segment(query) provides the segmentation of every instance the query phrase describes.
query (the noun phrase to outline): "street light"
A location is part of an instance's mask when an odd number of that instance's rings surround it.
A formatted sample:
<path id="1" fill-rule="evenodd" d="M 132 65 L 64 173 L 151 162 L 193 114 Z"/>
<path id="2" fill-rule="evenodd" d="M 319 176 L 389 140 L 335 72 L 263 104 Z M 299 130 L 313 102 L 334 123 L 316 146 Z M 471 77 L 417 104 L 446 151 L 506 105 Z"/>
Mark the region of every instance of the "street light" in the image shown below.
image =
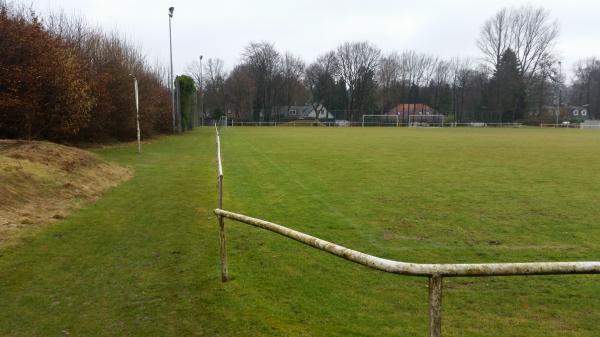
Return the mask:
<path id="1" fill-rule="evenodd" d="M 562 71 L 562 63 L 560 60 L 558 63 L 559 67 L 558 80 L 558 95 L 557 102 L 556 121 L 556 126 L 557 128 L 559 123 L 560 107 L 561 97 L 561 93 L 562 87 L 561 89 Z"/>
<path id="2" fill-rule="evenodd" d="M 136 121 L 137 133 L 138 151 L 141 155 L 141 133 L 139 119 L 139 102 L 138 87 L 138 83 L 137 79 L 133 74 L 129 74 L 134 80 L 134 89 L 136 108 Z"/>
<path id="3" fill-rule="evenodd" d="M 203 69 L 202 65 L 203 55 L 200 55 L 199 59 L 200 63 L 200 83 L 201 97 L 200 95 L 201 101 L 201 108 L 200 110 L 202 122 L 202 127 L 204 123 L 204 102 L 203 95 L 204 97 L 203 80 Z"/>
<path id="4" fill-rule="evenodd" d="M 176 125 L 175 99 L 175 92 L 173 86 L 174 81 L 173 74 L 173 60 L 172 45 L 171 22 L 172 16 L 173 18 L 174 7 L 169 7 L 169 31 L 170 53 L 170 71 L 169 86 L 171 91 L 172 105 L 173 133 L 177 132 Z"/>

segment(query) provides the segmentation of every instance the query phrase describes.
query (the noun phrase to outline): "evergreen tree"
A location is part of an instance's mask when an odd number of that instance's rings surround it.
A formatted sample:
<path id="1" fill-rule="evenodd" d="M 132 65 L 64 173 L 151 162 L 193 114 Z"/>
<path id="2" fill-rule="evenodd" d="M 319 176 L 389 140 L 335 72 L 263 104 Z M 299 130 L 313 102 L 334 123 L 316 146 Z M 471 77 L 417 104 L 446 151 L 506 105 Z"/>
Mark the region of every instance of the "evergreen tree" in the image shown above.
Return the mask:
<path id="1" fill-rule="evenodd" d="M 495 111 L 500 114 L 502 122 L 513 122 L 523 118 L 526 110 L 526 94 L 524 81 L 516 54 L 509 48 L 504 52 L 490 83 L 492 92 L 491 105 Z"/>
<path id="2" fill-rule="evenodd" d="M 177 94 L 180 100 L 180 109 L 181 117 L 180 115 L 181 127 L 182 130 L 193 130 L 193 117 L 195 104 L 194 103 L 194 98 L 196 94 L 196 89 L 194 81 L 190 76 L 185 75 L 181 75 L 176 77 L 176 81 L 179 82 L 179 87 L 180 93 Z"/>

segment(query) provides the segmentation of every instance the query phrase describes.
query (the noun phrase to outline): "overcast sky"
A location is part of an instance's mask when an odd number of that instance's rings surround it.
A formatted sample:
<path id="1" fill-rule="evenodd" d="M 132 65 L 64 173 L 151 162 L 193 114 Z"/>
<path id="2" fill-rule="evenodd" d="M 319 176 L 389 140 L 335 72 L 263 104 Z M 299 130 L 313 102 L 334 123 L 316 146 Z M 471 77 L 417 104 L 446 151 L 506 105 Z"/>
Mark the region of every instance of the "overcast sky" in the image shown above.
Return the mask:
<path id="1" fill-rule="evenodd" d="M 560 21 L 561 33 L 556 49 L 567 72 L 578 59 L 591 56 L 600 56 L 600 2 L 596 0 L 539 0 L 533 1 L 497 0 L 404 1 L 396 0 L 309 0 L 286 1 L 282 0 L 219 0 L 213 1 L 181 0 L 18 0 L 15 2 L 30 4 L 41 12 L 62 9 L 69 13 L 78 13 L 108 30 L 117 30 L 142 47 L 149 60 L 156 60 L 168 64 L 169 49 L 168 30 L 168 7 L 175 6 L 173 22 L 174 67 L 176 73 L 184 72 L 185 66 L 200 56 L 224 59 L 227 70 L 239 62 L 242 49 L 251 41 L 269 41 L 274 43 L 280 52 L 289 51 L 304 58 L 307 62 L 347 41 L 369 40 L 386 52 L 412 49 L 448 58 L 459 56 L 481 57 L 474 43 L 484 21 L 502 8 L 523 5 L 543 6 L 551 11 L 552 18 Z"/>

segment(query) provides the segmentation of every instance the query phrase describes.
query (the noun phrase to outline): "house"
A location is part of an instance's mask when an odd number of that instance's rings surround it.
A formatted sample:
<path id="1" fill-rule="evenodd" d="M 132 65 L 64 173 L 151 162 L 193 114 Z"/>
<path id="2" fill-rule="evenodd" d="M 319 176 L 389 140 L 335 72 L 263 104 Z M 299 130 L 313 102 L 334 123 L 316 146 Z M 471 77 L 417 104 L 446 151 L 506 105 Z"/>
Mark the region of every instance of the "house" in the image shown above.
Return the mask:
<path id="1" fill-rule="evenodd" d="M 425 104 L 421 103 L 402 103 L 404 104 L 399 104 L 387 112 L 388 115 L 397 115 L 403 120 L 408 120 L 409 115 L 434 115 L 439 114 L 433 108 Z"/>
<path id="2" fill-rule="evenodd" d="M 315 119 L 318 113 L 318 119 L 323 120 L 332 120 L 336 117 L 331 113 L 321 104 L 314 106 L 311 104 L 307 104 L 303 106 L 289 106 L 276 107 L 277 110 L 281 119 L 295 120 L 300 119 Z"/>
<path id="3" fill-rule="evenodd" d="M 585 120 L 590 118 L 589 115 L 588 110 L 586 106 L 570 106 L 569 109 L 569 118 L 574 118 L 581 119 Z"/>

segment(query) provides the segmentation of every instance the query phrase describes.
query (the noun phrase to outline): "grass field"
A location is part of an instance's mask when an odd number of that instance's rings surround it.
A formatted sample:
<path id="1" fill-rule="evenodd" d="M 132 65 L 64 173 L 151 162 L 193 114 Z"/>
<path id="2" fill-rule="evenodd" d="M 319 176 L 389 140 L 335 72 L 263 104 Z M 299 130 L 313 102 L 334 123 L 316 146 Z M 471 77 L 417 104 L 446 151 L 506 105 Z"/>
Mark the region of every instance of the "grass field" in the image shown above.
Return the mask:
<path id="1" fill-rule="evenodd" d="M 385 274 L 362 267 L 264 231 L 230 221 L 226 223 L 232 282 L 222 285 L 219 280 L 218 229 L 211 211 L 216 205 L 216 189 L 213 130 L 206 128 L 182 136 L 166 137 L 145 146 L 143 155 L 137 157 L 134 145 L 97 150 L 103 158 L 134 167 L 137 176 L 113 190 L 96 203 L 12 247 L 0 251 L 0 336 L 301 336 L 425 336 L 427 331 L 427 279 Z M 491 262 L 600 260 L 600 132 L 593 130 L 519 129 L 400 129 L 266 128 L 230 128 L 222 130 L 226 209 L 269 220 L 377 256 L 411 262 Z M 445 283 L 443 331 L 445 336 L 597 336 L 600 316 L 600 278 L 596 275 L 446 279 Z"/>

